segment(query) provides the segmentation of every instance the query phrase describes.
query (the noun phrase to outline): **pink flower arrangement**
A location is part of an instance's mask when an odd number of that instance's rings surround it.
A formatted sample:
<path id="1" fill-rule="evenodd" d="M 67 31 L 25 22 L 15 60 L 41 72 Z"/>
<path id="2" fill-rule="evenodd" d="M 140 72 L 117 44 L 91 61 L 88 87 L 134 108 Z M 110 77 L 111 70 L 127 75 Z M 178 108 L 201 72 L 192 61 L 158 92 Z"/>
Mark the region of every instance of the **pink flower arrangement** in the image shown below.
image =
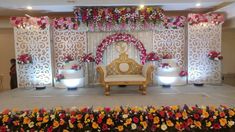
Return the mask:
<path id="1" fill-rule="evenodd" d="M 217 60 L 222 60 L 223 58 L 223 56 L 221 56 L 221 53 L 216 51 L 210 51 L 207 56 L 210 58 L 208 59 L 219 61 Z"/>
<path id="2" fill-rule="evenodd" d="M 165 59 L 172 59 L 172 55 L 168 53 L 164 54 L 163 54 L 162 58 Z"/>
<path id="3" fill-rule="evenodd" d="M 107 37 L 103 40 L 102 41 L 98 46 L 96 52 L 96 56 L 95 60 L 96 64 L 100 64 L 98 63 L 102 62 L 103 53 L 104 51 L 107 47 L 108 46 L 114 43 L 115 42 L 123 41 L 127 43 L 128 44 L 133 44 L 140 52 L 140 56 L 141 62 L 143 65 L 146 61 L 146 59 L 147 53 L 146 55 L 146 50 L 142 42 L 141 42 L 137 39 L 131 35 L 129 34 L 121 33 L 118 33 L 111 35 Z"/>
<path id="4" fill-rule="evenodd" d="M 65 55 L 63 59 L 65 63 L 67 63 L 74 60 L 74 59 L 71 55 L 67 55 L 66 57 Z"/>
<path id="5" fill-rule="evenodd" d="M 82 62 L 94 62 L 95 60 L 94 55 L 93 57 L 92 53 L 88 53 L 90 54 L 84 54 L 82 57 Z"/>
<path id="6" fill-rule="evenodd" d="M 81 66 L 76 64 L 72 65 L 71 69 L 76 70 L 76 71 L 81 69 Z"/>
<path id="7" fill-rule="evenodd" d="M 165 19 L 164 26 L 167 28 L 171 28 L 176 29 L 180 27 L 184 27 L 186 22 L 186 17 L 184 16 L 178 16 L 174 17 L 166 17 Z"/>
<path id="8" fill-rule="evenodd" d="M 59 82 L 63 79 L 65 78 L 63 74 L 57 74 L 56 77 L 56 81 Z"/>
<path id="9" fill-rule="evenodd" d="M 52 26 L 56 29 L 72 29 L 77 30 L 79 26 L 79 20 L 78 22 L 76 18 L 66 17 L 62 17 L 60 18 L 56 19 L 58 18 L 53 19 L 52 24 Z"/>
<path id="10" fill-rule="evenodd" d="M 10 22 L 14 27 L 21 28 L 26 28 L 28 26 L 39 27 L 41 29 L 45 29 L 49 24 L 49 18 L 47 16 L 44 16 L 40 17 L 12 17 L 10 18 Z"/>
<path id="11" fill-rule="evenodd" d="M 202 23 L 206 23 L 217 24 L 222 24 L 224 21 L 224 15 L 222 14 L 210 13 L 212 14 L 189 14 L 188 17 L 188 23 L 191 25 Z"/>
<path id="12" fill-rule="evenodd" d="M 17 59 L 18 64 L 27 64 L 32 63 L 32 57 L 28 54 L 21 54 L 23 55 L 19 55 Z"/>
<path id="13" fill-rule="evenodd" d="M 188 75 L 188 72 L 184 70 L 180 71 L 179 75 L 180 77 L 184 77 Z"/>
<path id="14" fill-rule="evenodd" d="M 160 59 L 157 53 L 153 52 L 152 52 L 148 54 L 146 58 L 146 60 L 151 61 L 159 61 Z"/>
<path id="15" fill-rule="evenodd" d="M 170 64 L 166 63 L 161 63 L 161 67 L 164 68 L 169 69 L 167 68 L 171 68 Z"/>

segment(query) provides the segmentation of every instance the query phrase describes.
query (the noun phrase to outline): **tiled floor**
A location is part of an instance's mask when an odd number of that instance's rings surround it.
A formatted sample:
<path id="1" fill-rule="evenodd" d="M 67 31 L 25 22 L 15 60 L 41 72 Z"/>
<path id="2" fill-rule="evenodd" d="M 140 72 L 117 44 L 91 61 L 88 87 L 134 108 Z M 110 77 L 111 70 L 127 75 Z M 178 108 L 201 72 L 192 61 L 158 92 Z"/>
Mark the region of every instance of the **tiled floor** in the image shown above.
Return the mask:
<path id="1" fill-rule="evenodd" d="M 113 87 L 111 90 L 111 96 L 103 96 L 103 89 L 99 87 L 87 88 L 80 88 L 75 91 L 68 91 L 65 89 L 52 88 L 48 88 L 44 90 L 36 90 L 32 88 L 20 88 L 12 90 L 6 91 L 0 93 L 0 110 L 5 108 L 9 108 L 28 109 L 36 107 L 41 108 L 41 107 L 50 108 L 54 107 L 59 106 L 66 108 L 74 106 L 109 106 L 111 107 L 123 105 L 134 106 L 159 105 L 185 105 L 183 104 L 192 105 L 215 105 L 217 106 L 221 104 L 231 106 L 235 106 L 235 87 L 231 86 L 224 84 L 226 85 L 206 85 L 202 87 L 196 87 L 192 85 L 181 86 L 169 88 L 163 88 L 159 86 L 155 86 L 149 87 L 147 95 L 144 96 L 139 93 L 137 87 Z"/>

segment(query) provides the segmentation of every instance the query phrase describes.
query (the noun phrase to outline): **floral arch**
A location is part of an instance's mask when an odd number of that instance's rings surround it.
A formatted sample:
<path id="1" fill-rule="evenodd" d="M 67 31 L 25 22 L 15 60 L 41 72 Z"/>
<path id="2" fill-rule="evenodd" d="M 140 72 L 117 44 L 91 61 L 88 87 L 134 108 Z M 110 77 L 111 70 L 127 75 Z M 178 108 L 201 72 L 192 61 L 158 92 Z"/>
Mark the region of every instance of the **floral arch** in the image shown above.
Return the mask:
<path id="1" fill-rule="evenodd" d="M 102 62 L 103 54 L 104 51 L 107 47 L 108 46 L 114 43 L 114 42 L 123 41 L 128 43 L 126 44 L 132 44 L 140 51 L 140 55 L 141 63 L 144 64 L 146 60 L 146 50 L 142 42 L 137 39 L 133 36 L 129 34 L 121 33 L 115 33 L 117 34 L 113 34 L 109 36 L 104 39 L 103 40 L 98 46 L 96 52 L 96 56 L 95 61 L 97 65 L 101 62 Z"/>

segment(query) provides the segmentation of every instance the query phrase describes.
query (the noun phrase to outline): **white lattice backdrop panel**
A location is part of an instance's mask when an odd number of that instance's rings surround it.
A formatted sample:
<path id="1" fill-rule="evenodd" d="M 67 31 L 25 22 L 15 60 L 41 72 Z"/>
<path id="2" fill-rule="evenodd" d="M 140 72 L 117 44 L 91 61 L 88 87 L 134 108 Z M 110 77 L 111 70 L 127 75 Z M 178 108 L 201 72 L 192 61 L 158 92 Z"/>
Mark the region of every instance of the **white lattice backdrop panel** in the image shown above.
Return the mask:
<path id="1" fill-rule="evenodd" d="M 64 56 L 69 55 L 74 56 L 72 57 L 80 57 L 85 53 L 87 53 L 87 41 L 86 32 L 81 32 L 74 30 L 56 30 L 56 28 L 53 32 L 53 36 L 54 52 L 55 70 L 56 74 L 58 70 L 63 64 L 64 63 L 63 60 Z M 78 58 L 74 58 L 76 59 Z"/>
<path id="2" fill-rule="evenodd" d="M 221 50 L 221 25 L 211 25 L 213 24 L 202 25 L 198 24 L 200 25 L 189 25 L 188 28 L 188 79 L 189 83 L 207 83 L 212 84 L 221 83 L 221 62 L 219 61 L 208 60 L 207 54 L 210 52 L 208 51 L 214 50 L 220 52 Z"/>
<path id="3" fill-rule="evenodd" d="M 24 54 L 26 53 L 31 55 L 33 63 L 31 64 L 27 64 L 23 65 L 17 64 L 17 71 L 18 87 L 32 87 L 39 84 L 43 84 L 48 86 L 52 86 L 52 78 L 51 55 L 50 38 L 50 34 L 49 27 L 47 27 L 47 28 L 43 30 L 39 29 L 32 29 L 22 29 L 14 28 L 15 45 L 16 57 L 18 57 L 18 55 Z"/>
<path id="4" fill-rule="evenodd" d="M 160 55 L 162 55 L 164 52 L 169 53 L 173 55 L 173 58 L 176 58 L 179 66 L 185 68 L 186 64 L 186 60 L 187 56 L 186 51 L 185 34 L 185 30 L 184 28 L 181 28 L 177 29 L 168 29 L 158 30 L 154 31 L 153 36 L 153 47 L 152 51 L 156 52 Z"/>

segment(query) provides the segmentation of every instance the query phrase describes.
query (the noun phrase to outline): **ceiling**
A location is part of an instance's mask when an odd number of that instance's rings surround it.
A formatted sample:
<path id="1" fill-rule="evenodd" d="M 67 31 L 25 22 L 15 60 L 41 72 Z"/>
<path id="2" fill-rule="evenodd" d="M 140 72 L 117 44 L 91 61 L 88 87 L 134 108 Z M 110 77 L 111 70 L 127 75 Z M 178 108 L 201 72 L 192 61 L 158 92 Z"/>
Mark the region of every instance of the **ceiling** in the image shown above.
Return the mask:
<path id="1" fill-rule="evenodd" d="M 18 16 L 26 14 L 31 14 L 29 15 L 38 14 L 42 14 L 46 15 L 52 13 L 71 13 L 76 6 L 137 6 L 141 4 L 148 5 L 152 5 L 150 6 L 156 5 L 162 7 L 164 10 L 169 11 L 191 11 L 196 12 L 209 11 L 221 6 L 221 5 L 225 5 L 225 3 L 230 3 L 234 1 L 235 1 L 235 0 L 0 0 L 0 16 Z M 199 2 L 200 2 L 201 6 L 196 8 L 195 4 Z M 30 11 L 25 8 L 28 6 L 32 6 L 32 10 L 30 10 Z M 73 15 L 72 13 L 70 14 Z"/>

